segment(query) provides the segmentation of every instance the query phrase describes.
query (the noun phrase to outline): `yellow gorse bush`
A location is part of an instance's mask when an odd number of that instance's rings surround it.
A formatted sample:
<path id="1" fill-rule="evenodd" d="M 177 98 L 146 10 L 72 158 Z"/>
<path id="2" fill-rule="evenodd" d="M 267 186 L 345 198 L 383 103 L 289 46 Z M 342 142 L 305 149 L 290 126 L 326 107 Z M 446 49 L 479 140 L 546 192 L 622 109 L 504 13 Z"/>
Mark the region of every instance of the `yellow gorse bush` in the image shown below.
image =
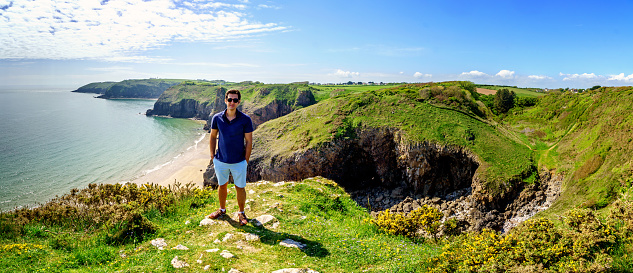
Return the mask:
<path id="1" fill-rule="evenodd" d="M 380 212 L 374 219 L 370 219 L 369 222 L 376 225 L 380 231 L 394 235 L 402 235 L 410 237 L 414 237 L 420 229 L 424 231 L 431 236 L 435 237 L 437 234 L 441 225 L 439 221 L 442 217 L 442 213 L 438 209 L 425 205 L 410 212 L 407 216 L 397 213 L 392 213 L 388 210 Z"/>
<path id="2" fill-rule="evenodd" d="M 618 241 L 624 239 L 620 234 L 624 226 L 617 227 L 601 221 L 596 217 L 592 211 L 576 209 L 568 212 L 563 222 L 568 228 L 556 227 L 550 219 L 531 219 L 504 235 L 491 230 L 484 230 L 478 233 L 469 233 L 456 237 L 454 241 L 444 246 L 440 255 L 429 260 L 429 272 L 544 272 L 605 272 L 613 261 L 606 251 Z"/>

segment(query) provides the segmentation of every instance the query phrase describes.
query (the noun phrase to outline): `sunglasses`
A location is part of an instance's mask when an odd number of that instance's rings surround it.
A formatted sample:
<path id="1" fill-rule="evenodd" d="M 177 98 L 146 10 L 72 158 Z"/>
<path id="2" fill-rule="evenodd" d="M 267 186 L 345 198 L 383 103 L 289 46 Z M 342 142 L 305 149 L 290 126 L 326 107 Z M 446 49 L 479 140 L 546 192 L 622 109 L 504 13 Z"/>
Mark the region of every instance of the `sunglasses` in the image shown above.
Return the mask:
<path id="1" fill-rule="evenodd" d="M 230 102 L 238 103 L 240 100 L 241 99 L 235 98 L 228 98 L 227 101 Z"/>

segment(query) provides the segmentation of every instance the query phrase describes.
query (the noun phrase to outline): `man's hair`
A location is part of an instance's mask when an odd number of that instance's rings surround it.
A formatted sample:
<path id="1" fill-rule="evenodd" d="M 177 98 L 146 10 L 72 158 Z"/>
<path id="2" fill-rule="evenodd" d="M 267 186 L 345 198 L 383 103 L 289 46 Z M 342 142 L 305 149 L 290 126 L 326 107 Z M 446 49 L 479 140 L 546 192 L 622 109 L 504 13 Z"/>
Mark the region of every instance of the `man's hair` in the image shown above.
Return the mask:
<path id="1" fill-rule="evenodd" d="M 239 90 L 235 89 L 230 89 L 232 90 L 228 90 L 225 94 L 225 99 L 227 99 L 229 94 L 237 94 L 238 96 L 238 100 L 241 100 L 241 94 Z"/>

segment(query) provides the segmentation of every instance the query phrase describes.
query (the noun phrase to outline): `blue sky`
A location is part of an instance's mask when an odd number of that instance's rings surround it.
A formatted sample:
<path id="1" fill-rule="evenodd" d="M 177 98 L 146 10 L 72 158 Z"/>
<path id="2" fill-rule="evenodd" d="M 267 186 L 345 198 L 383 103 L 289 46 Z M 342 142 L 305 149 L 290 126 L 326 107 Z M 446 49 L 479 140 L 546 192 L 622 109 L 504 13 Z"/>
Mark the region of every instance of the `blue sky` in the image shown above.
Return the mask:
<path id="1" fill-rule="evenodd" d="M 611 86 L 633 86 L 632 22 L 629 14 L 633 7 L 632 1 L 339 1 L 232 0 L 216 1 L 192 0 L 96 0 L 35 0 L 0 0 L 0 86 L 52 86 L 74 88 L 92 82 L 155 77 L 239 81 L 251 80 L 272 83 L 303 81 L 327 83 L 348 82 L 417 82 L 467 80 L 479 83 L 555 88 L 561 87 L 586 88 L 596 85 Z"/>

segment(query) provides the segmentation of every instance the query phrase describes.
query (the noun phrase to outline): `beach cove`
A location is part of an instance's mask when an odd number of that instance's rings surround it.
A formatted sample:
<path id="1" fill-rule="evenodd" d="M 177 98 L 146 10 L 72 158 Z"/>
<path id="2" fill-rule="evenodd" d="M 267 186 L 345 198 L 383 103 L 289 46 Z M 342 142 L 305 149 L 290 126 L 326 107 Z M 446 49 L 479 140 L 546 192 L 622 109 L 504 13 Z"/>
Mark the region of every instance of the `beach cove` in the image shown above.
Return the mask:
<path id="1" fill-rule="evenodd" d="M 71 93 L 67 89 L 0 90 L 0 129 L 0 206 L 0 210 L 5 211 L 25 207 L 35 207 L 54 198 L 69 193 L 71 189 L 83 189 L 91 183 L 108 184 L 133 182 L 142 184 L 147 182 L 167 186 L 175 180 L 183 184 L 191 182 L 202 186 L 202 174 L 210 161 L 207 132 L 202 129 L 205 121 L 159 117 L 147 117 L 144 113 L 154 105 L 155 100 L 128 99 L 116 100 L 95 99 L 92 94 Z"/>

